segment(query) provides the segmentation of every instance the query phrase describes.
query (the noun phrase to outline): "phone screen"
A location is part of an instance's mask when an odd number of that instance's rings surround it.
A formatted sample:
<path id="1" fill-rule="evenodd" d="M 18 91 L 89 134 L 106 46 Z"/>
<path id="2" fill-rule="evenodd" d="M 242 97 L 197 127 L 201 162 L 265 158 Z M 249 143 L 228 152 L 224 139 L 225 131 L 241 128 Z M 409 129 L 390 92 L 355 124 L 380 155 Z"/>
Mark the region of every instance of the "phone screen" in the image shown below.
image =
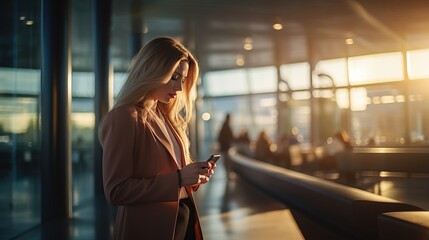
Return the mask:
<path id="1" fill-rule="evenodd" d="M 216 162 L 220 157 L 222 155 L 218 154 L 214 154 L 212 155 L 211 155 L 207 161 L 207 162 L 211 161 L 210 162 L 216 163 Z"/>

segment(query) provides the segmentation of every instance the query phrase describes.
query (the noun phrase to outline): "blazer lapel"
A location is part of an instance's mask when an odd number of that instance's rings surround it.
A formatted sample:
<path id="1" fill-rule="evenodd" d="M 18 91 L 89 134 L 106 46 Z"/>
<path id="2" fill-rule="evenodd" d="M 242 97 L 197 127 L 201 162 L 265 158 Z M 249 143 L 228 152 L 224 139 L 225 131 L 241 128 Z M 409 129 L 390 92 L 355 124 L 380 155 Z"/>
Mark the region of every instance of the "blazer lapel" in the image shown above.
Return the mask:
<path id="1" fill-rule="evenodd" d="M 174 152 L 174 150 L 170 142 L 169 141 L 167 129 L 163 129 L 159 124 L 157 121 L 154 120 L 150 122 L 150 128 L 153 134 L 166 149 L 167 150 L 174 161 L 177 166 L 176 158 Z"/>
<path id="2" fill-rule="evenodd" d="M 170 128 L 179 146 L 180 150 L 180 159 L 181 165 L 182 167 L 186 165 L 185 161 L 184 160 L 184 149 L 183 144 L 180 138 L 179 139 L 179 135 L 176 131 L 176 130 L 168 119 L 165 120 L 165 121 L 167 125 L 169 125 Z"/>

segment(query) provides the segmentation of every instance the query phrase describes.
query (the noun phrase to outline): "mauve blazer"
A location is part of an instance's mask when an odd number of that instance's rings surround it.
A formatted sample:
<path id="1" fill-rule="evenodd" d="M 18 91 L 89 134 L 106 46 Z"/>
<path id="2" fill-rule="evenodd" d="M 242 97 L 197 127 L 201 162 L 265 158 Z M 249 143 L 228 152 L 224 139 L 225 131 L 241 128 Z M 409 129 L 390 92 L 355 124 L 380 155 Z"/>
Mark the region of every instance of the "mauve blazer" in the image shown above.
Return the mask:
<path id="1" fill-rule="evenodd" d="M 112 109 L 105 117 L 100 127 L 100 140 L 103 147 L 103 182 L 105 195 L 109 203 L 118 207 L 115 228 L 115 239 L 127 240 L 136 239 L 140 240 L 144 239 L 169 240 L 173 239 L 177 219 L 179 196 L 177 169 L 178 169 L 173 148 L 170 145 L 166 136 L 158 125 L 154 122 L 145 125 L 140 121 L 135 105 L 124 105 Z M 194 205 L 195 211 L 195 233 L 198 239 L 203 239 L 202 232 L 192 193 L 197 188 L 186 187 L 187 192 Z M 182 151 L 181 165 L 185 165 Z M 183 148 L 182 142 L 178 140 L 179 145 Z M 174 134 L 177 135 L 173 129 Z"/>

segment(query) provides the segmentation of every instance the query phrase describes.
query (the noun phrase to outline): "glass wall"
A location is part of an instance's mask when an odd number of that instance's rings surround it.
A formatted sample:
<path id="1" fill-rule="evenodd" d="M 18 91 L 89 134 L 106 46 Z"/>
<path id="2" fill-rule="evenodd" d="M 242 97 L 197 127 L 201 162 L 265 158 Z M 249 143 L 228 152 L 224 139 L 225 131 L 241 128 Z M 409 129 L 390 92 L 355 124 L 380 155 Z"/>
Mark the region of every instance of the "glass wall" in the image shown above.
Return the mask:
<path id="1" fill-rule="evenodd" d="M 72 163 L 72 202 L 74 207 L 78 206 L 94 197 L 94 128 L 95 124 L 94 105 L 94 100 L 95 86 L 93 69 L 92 24 L 78 24 L 83 21 L 90 23 L 92 22 L 92 5 L 91 1 L 75 0 L 72 3 L 72 57 L 72 84 L 71 123 Z"/>
<path id="2" fill-rule="evenodd" d="M 217 141 L 217 135 L 221 127 L 227 113 L 231 113 L 231 127 L 236 138 L 240 132 L 244 130 L 248 132 L 250 139 L 254 141 L 263 129 L 273 141 L 277 138 L 277 111 L 276 96 L 277 82 L 276 69 L 273 67 L 261 67 L 263 68 L 241 69 L 211 72 L 203 76 L 205 97 L 203 102 L 202 111 L 205 116 L 202 136 L 203 136 L 202 153 L 209 154 L 216 147 Z"/>
<path id="3" fill-rule="evenodd" d="M 77 206 L 82 203 L 94 197 L 94 144 L 94 125 L 95 121 L 94 108 L 94 102 L 93 98 L 94 94 L 94 74 L 86 72 L 73 72 L 72 83 L 72 102 L 71 125 L 72 130 L 71 134 L 72 148 L 72 170 L 73 202 L 73 206 Z"/>
<path id="4" fill-rule="evenodd" d="M 230 112 L 235 115 L 231 125 L 237 135 L 242 128 L 248 128 L 253 140 L 261 129 L 268 130 L 270 138 L 274 139 L 281 134 L 292 130 L 297 131 L 301 143 L 307 143 L 315 147 L 325 144 L 326 140 L 340 130 L 348 131 L 355 146 L 366 147 L 370 141 L 378 146 L 428 146 L 429 127 L 427 124 L 429 116 L 428 102 L 429 96 L 429 49 L 409 50 L 406 55 L 400 52 L 394 52 L 345 58 L 322 60 L 316 63 L 314 71 L 310 71 L 310 66 L 307 62 L 286 64 L 280 67 L 281 81 L 278 85 L 279 96 L 277 101 L 276 74 L 269 75 L 272 68 L 240 69 L 207 73 L 203 78 L 204 96 L 203 113 L 210 113 L 211 119 L 205 121 L 203 136 L 206 144 L 213 144 L 226 112 Z M 264 77 L 249 73 L 266 70 Z M 264 89 L 263 93 L 253 92 L 255 89 Z M 407 72 L 403 66 L 407 66 Z"/>
<path id="5" fill-rule="evenodd" d="M 24 1 L 3 1 L 0 10 L 0 18 L 2 23 L 0 27 L 0 165 L 0 239 L 8 239 L 39 224 L 41 219 L 40 206 L 41 195 L 40 148 L 40 104 L 39 100 L 41 76 L 40 67 L 40 10 L 40 1 Z"/>

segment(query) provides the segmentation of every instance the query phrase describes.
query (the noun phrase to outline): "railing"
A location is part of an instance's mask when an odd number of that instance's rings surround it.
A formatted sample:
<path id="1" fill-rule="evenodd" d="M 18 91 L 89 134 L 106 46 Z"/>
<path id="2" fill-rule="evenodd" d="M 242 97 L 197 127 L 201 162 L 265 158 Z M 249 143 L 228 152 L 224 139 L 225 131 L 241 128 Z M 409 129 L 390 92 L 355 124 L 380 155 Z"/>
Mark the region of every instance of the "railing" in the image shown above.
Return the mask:
<path id="1" fill-rule="evenodd" d="M 310 218 L 316 221 L 340 235 L 345 239 L 380 239 L 378 223 L 378 217 L 384 213 L 393 212 L 418 211 L 425 211 L 418 207 L 351 187 L 346 186 L 276 166 L 244 156 L 231 149 L 229 153 L 229 157 L 232 169 L 242 178 L 272 195 L 283 201 L 292 209 L 298 210 Z M 427 219 L 429 223 L 429 215 Z"/>

